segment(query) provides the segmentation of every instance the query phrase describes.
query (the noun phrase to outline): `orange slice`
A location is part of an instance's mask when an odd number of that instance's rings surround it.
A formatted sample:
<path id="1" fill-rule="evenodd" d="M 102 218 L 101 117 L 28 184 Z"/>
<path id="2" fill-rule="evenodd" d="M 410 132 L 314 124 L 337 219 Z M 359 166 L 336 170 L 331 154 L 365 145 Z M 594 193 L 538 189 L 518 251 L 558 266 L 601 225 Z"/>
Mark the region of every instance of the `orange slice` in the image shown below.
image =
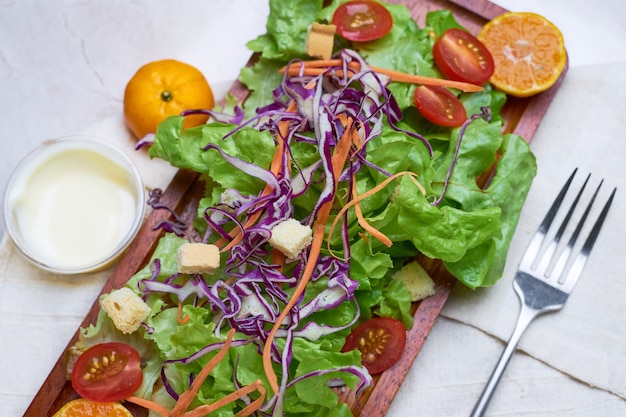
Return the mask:
<path id="1" fill-rule="evenodd" d="M 557 81 L 566 65 L 567 58 L 563 36 L 559 29 L 544 17 L 535 13 L 525 12 L 507 12 L 488 22 L 481 30 L 478 35 L 478 39 L 483 42 L 493 56 L 495 66 L 495 70 L 490 82 L 497 88 L 511 95 L 519 97 L 527 97 L 545 91 Z"/>
<path id="2" fill-rule="evenodd" d="M 55 417 L 133 417 L 129 411 L 119 403 L 115 402 L 101 403 L 80 398 L 67 403 L 52 416 Z"/>

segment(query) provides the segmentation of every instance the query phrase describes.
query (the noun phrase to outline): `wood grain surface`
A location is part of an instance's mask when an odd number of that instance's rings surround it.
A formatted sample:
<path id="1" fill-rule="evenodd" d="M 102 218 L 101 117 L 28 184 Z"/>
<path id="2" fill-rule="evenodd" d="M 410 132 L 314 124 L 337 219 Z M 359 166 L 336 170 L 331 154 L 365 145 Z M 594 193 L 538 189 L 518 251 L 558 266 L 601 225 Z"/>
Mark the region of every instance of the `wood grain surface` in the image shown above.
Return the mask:
<path id="1" fill-rule="evenodd" d="M 420 263 L 425 267 L 436 282 L 436 294 L 415 305 L 414 325 L 407 335 L 407 343 L 403 357 L 391 368 L 375 378 L 375 383 L 357 401 L 351 392 L 340 392 L 340 397 L 350 405 L 355 416 L 381 416 L 385 414 L 424 343 L 443 307 L 456 281 L 437 260 L 420 258 Z M 446 9 L 451 10 L 459 22 L 475 35 L 487 21 L 507 11 L 487 0 L 388 0 L 388 2 L 405 4 L 418 24 L 423 27 L 428 11 Z M 152 228 L 167 217 L 166 211 L 153 211 L 146 220 L 136 238 L 118 264 L 102 289 L 101 294 L 123 286 L 129 278 L 146 265 L 162 233 Z M 560 79 L 552 88 L 536 96 L 521 99 L 510 97 L 502 110 L 505 121 L 504 132 L 518 134 L 530 142 L 561 83 L 567 71 L 567 65 Z M 66 358 L 61 355 L 25 413 L 24 417 L 51 417 L 65 402 L 78 397 L 66 377 Z M 189 218 L 195 215 L 196 205 L 204 190 L 204 186 L 196 173 L 180 170 L 165 191 L 162 201 L 175 209 L 181 216 Z M 81 327 L 94 323 L 98 315 L 99 305 L 96 298 L 92 307 L 83 321 Z M 245 98 L 246 91 L 244 86 L 236 81 L 230 92 L 240 98 Z M 147 410 L 125 403 L 135 417 L 147 417 Z M 79 335 L 78 330 L 68 342 L 68 348 L 74 344 Z"/>

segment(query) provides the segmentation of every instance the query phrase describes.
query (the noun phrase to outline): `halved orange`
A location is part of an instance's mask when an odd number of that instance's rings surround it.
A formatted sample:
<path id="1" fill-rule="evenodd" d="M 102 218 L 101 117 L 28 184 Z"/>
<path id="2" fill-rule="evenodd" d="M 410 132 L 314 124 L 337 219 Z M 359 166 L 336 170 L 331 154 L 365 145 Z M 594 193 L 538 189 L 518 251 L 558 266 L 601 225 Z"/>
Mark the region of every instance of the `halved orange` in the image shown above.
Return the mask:
<path id="1" fill-rule="evenodd" d="M 129 81 L 125 89 L 124 100 L 124 115 L 126 124 L 139 140 L 149 133 L 155 133 L 158 125 L 168 116 L 179 115 L 183 110 L 200 109 L 210 110 L 214 104 L 214 98 L 212 90 L 208 82 L 200 70 L 193 66 L 177 60 L 167 59 L 147 63 L 138 70 Z M 206 123 L 209 116 L 198 114 L 185 117 L 183 128 L 193 127 Z"/>
<path id="2" fill-rule="evenodd" d="M 117 402 L 100 403 L 81 398 L 70 401 L 62 406 L 52 417 L 133 417 L 129 410 Z"/>
<path id="3" fill-rule="evenodd" d="M 567 58 L 563 35 L 557 27 L 544 17 L 538 14 L 527 12 L 507 12 L 491 20 L 482 28 L 477 37 L 482 42 L 492 54 L 495 65 L 495 70 L 490 80 L 495 87 L 511 95 L 519 97 L 527 97 L 546 90 L 555 84 L 565 67 Z"/>

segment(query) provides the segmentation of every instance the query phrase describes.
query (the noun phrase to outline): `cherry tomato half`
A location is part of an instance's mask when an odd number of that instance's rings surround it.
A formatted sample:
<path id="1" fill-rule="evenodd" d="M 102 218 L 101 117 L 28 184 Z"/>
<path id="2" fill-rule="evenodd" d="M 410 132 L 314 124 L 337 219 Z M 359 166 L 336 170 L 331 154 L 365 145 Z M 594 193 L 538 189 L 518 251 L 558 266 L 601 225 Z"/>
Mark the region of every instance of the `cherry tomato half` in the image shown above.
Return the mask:
<path id="1" fill-rule="evenodd" d="M 71 381 L 74 388 L 79 395 L 89 400 L 99 402 L 110 402 L 122 400 L 133 394 L 140 386 L 143 380 L 143 374 L 140 367 L 140 357 L 138 353 L 132 346 L 123 343 L 111 342 L 94 345 L 81 354 L 78 358 L 73 368 Z"/>
<path id="2" fill-rule="evenodd" d="M 448 127 L 454 127 L 462 125 L 467 118 L 467 114 L 462 102 L 451 92 L 447 88 L 436 86 L 427 86 L 424 85 L 416 87 L 414 94 L 415 105 L 422 115 L 428 120 L 438 125 Z"/>
<path id="3" fill-rule="evenodd" d="M 360 349 L 362 356 L 362 363 L 372 375 L 380 373 L 386 370 L 396 363 L 402 355 L 406 342 L 406 331 L 404 325 L 396 319 L 384 317 L 377 317 L 366 321 L 355 328 L 348 336 L 342 350 L 344 353 L 355 349 Z"/>
<path id="4" fill-rule="evenodd" d="M 392 17 L 388 10 L 381 4 L 372 0 L 352 0 L 340 5 L 333 14 L 332 22 L 336 27 L 337 33 L 346 40 L 357 42 L 365 42 L 375 40 L 381 38 L 391 30 L 393 23 Z"/>
<path id="5" fill-rule="evenodd" d="M 494 71 L 494 64 L 493 57 L 484 44 L 471 34 L 455 27 L 444 32 L 436 41 L 433 47 L 433 57 L 436 65 L 447 78 L 451 80 L 466 82 L 479 85 L 483 84 L 488 81 Z"/>

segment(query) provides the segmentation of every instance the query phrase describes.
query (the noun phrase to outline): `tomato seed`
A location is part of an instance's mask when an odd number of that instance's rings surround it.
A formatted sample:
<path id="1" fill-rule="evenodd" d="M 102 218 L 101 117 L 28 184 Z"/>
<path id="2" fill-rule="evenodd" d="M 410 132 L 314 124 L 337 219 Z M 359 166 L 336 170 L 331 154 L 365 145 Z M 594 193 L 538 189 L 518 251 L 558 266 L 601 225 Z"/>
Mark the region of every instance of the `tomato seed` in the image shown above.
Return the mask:
<path id="1" fill-rule="evenodd" d="M 90 368 L 82 376 L 83 380 L 99 380 L 107 374 L 116 373 L 120 372 L 126 364 L 125 358 L 117 358 L 114 350 L 108 356 L 94 357 L 91 360 Z"/>

